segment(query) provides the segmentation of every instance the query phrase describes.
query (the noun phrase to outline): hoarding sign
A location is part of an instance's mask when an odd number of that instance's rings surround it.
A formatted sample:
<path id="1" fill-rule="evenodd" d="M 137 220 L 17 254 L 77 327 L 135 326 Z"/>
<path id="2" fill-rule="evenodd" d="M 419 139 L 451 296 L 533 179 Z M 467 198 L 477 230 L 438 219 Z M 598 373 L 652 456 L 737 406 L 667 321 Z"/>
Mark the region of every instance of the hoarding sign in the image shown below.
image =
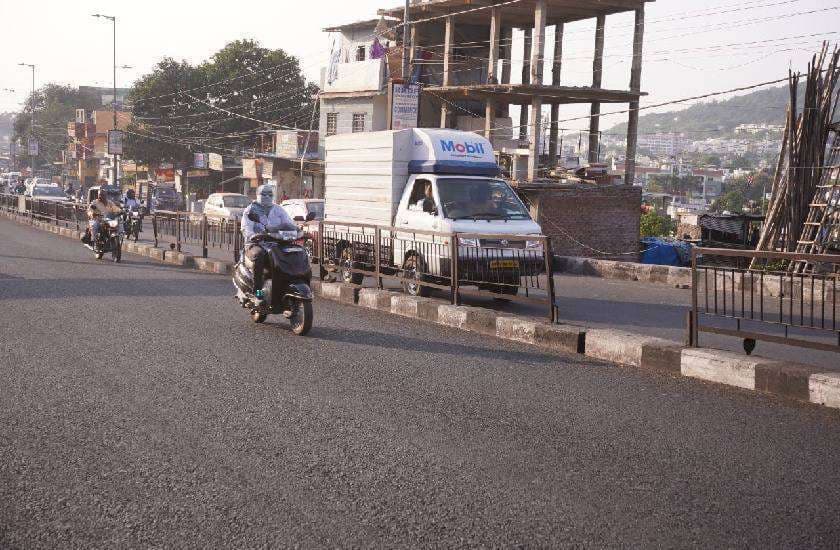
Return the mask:
<path id="1" fill-rule="evenodd" d="M 197 169 L 208 169 L 208 163 L 207 154 L 203 153 L 194 153 L 193 158 L 193 167 Z"/>
<path id="2" fill-rule="evenodd" d="M 259 174 L 258 167 L 258 159 L 248 158 L 243 158 L 242 161 L 243 173 L 243 177 L 251 179 L 257 179 Z"/>
<path id="3" fill-rule="evenodd" d="M 123 155 L 123 132 L 118 130 L 109 130 L 108 132 L 107 153 L 110 155 Z"/>
<path id="4" fill-rule="evenodd" d="M 273 174 L 274 162 L 271 160 L 266 159 L 262 159 L 261 166 L 261 174 L 263 178 L 271 178 Z"/>
<path id="5" fill-rule="evenodd" d="M 223 171 L 223 159 L 221 154 L 215 153 L 210 153 L 208 156 L 208 165 L 210 170 L 217 171 Z"/>
<path id="6" fill-rule="evenodd" d="M 209 176 L 209 170 L 203 169 L 194 169 L 187 171 L 187 177 L 192 178 L 206 177 Z"/>
<path id="7" fill-rule="evenodd" d="M 34 138 L 28 138 L 28 155 L 34 157 L 39 155 L 39 142 Z"/>
<path id="8" fill-rule="evenodd" d="M 420 86 L 416 84 L 405 85 L 401 84 L 393 84 L 392 93 L 392 102 L 391 125 L 393 130 L 398 130 L 417 127 L 418 123 L 420 90 Z"/>
<path id="9" fill-rule="evenodd" d="M 276 132 L 275 153 L 280 158 L 299 160 L 302 156 L 308 159 L 318 158 L 318 132 L 314 132 L 291 130 L 281 130 Z"/>

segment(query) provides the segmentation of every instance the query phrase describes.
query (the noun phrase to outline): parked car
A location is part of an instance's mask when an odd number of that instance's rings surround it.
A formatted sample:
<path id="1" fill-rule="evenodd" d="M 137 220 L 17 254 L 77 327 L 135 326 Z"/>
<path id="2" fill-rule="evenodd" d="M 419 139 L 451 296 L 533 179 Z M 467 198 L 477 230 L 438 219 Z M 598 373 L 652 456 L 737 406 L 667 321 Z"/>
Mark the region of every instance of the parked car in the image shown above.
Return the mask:
<path id="1" fill-rule="evenodd" d="M 68 197 L 60 187 L 52 185 L 36 185 L 32 188 L 31 195 L 32 199 L 37 200 L 53 202 L 63 202 L 68 201 Z"/>
<path id="2" fill-rule="evenodd" d="M 243 194 L 233 193 L 214 193 L 209 196 L 204 205 L 204 213 L 209 219 L 220 220 L 222 219 L 230 221 L 236 218 L 241 218 L 243 210 L 251 203 L 249 198 Z"/>
<path id="3" fill-rule="evenodd" d="M 148 206 L 150 211 L 162 210 L 167 211 L 181 211 L 184 207 L 184 198 L 176 191 L 174 187 L 162 186 L 155 186 L 152 191 L 151 202 Z"/>
<path id="4" fill-rule="evenodd" d="M 97 199 L 98 195 L 100 189 L 104 189 L 109 200 L 118 204 L 122 202 L 122 193 L 120 188 L 116 186 L 106 185 L 94 186 L 89 188 L 87 192 L 86 203 L 89 204 Z"/>
<path id="5" fill-rule="evenodd" d="M 322 199 L 289 199 L 282 202 L 281 205 L 292 218 L 301 217 L 304 219 L 309 219 L 309 214 L 314 212 L 314 220 L 319 221 L 324 220 L 324 213 L 325 201 Z"/>

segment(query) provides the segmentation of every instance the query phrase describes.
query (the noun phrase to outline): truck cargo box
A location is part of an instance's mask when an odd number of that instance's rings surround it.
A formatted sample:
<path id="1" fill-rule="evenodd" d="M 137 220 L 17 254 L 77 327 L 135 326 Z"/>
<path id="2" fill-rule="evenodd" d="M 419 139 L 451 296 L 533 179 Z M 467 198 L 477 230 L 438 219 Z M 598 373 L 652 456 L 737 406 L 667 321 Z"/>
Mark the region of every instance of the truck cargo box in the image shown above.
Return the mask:
<path id="1" fill-rule="evenodd" d="M 406 129 L 402 130 L 343 134 L 326 138 L 325 187 L 325 220 L 388 226 L 392 224 L 410 174 L 442 174 L 498 176 L 498 168 L 491 144 L 483 137 L 473 133 L 442 129 Z"/>
<path id="2" fill-rule="evenodd" d="M 325 220 L 353 222 L 387 226 L 391 225 L 408 176 L 408 165 L 411 159 L 412 139 L 412 130 L 402 130 L 336 135 L 326 138 L 325 193 Z"/>

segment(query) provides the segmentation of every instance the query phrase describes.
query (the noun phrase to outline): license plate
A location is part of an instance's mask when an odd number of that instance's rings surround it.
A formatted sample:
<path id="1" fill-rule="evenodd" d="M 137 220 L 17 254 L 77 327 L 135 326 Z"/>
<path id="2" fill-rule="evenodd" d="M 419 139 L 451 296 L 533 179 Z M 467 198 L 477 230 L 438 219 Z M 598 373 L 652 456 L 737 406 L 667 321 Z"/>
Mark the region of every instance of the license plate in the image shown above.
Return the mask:
<path id="1" fill-rule="evenodd" d="M 490 263 L 490 269 L 505 269 L 518 268 L 520 263 L 516 260 L 492 260 Z"/>

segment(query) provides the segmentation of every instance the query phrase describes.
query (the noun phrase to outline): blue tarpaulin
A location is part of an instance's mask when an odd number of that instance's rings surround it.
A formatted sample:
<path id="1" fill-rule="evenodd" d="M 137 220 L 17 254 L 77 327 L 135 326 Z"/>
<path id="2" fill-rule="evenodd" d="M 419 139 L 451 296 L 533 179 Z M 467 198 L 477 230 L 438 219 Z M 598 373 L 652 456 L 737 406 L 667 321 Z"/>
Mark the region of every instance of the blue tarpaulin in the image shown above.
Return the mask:
<path id="1" fill-rule="evenodd" d="M 662 265 L 684 267 L 690 265 L 691 245 L 685 242 L 671 239 L 652 237 L 642 238 L 641 242 L 645 248 L 640 261 L 645 264 Z"/>

